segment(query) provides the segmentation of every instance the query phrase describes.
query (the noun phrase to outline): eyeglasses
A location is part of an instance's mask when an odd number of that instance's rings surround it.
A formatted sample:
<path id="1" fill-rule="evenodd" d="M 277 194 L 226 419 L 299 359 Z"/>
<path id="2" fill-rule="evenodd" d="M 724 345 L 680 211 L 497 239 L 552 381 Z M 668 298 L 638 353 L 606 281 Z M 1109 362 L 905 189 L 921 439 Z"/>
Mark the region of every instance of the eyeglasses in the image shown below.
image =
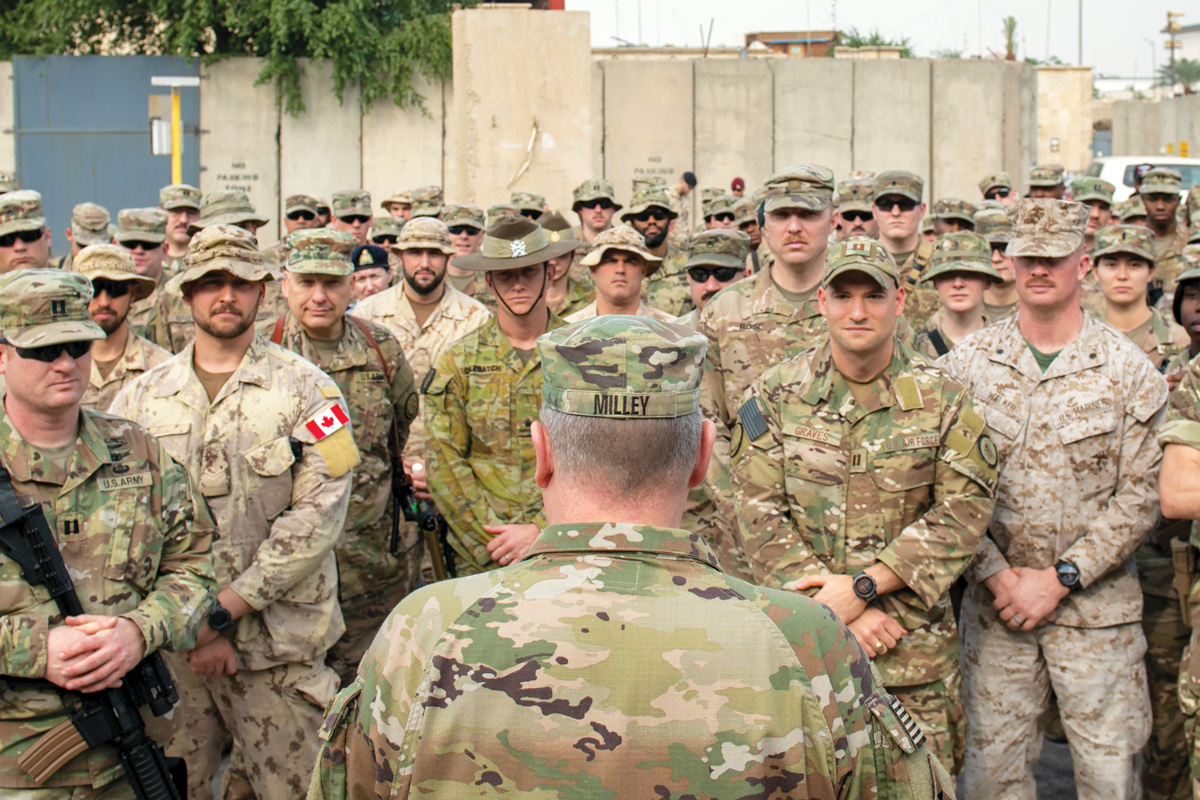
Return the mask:
<path id="1" fill-rule="evenodd" d="M 89 352 L 92 345 L 92 341 L 73 341 L 31 348 L 15 347 L 17 354 L 22 358 L 48 363 L 54 363 L 64 350 L 73 359 L 77 360 Z"/>
<path id="2" fill-rule="evenodd" d="M 530 209 L 519 210 L 521 215 L 533 220 L 538 219 L 542 215 L 542 211 L 528 210 Z"/>
<path id="3" fill-rule="evenodd" d="M 399 238 L 395 235 L 382 234 L 371 238 L 373 243 L 380 244 L 396 244 Z"/>
<path id="4" fill-rule="evenodd" d="M 852 222 L 868 222 L 873 220 L 874 216 L 872 212 L 856 211 L 847 211 L 841 213 L 841 217 L 845 220 Z"/>
<path id="5" fill-rule="evenodd" d="M 695 266 L 687 269 L 687 273 L 692 280 L 700 284 L 706 283 L 710 277 L 715 277 L 718 282 L 725 283 L 735 280 L 743 270 L 738 267 L 713 267 Z"/>
<path id="6" fill-rule="evenodd" d="M 710 218 L 720 222 L 732 222 L 735 218 L 735 214 L 728 212 L 721 212 L 709 216 Z"/>
<path id="7" fill-rule="evenodd" d="M 468 225 L 456 225 L 448 227 L 448 232 L 452 235 L 458 235 L 462 234 L 475 235 L 479 233 L 480 229 L 474 226 Z"/>
<path id="8" fill-rule="evenodd" d="M 634 221 L 645 223 L 652 220 L 661 221 L 668 218 L 668 211 L 657 207 L 651 207 L 632 217 Z"/>
<path id="9" fill-rule="evenodd" d="M 917 202 L 907 198 L 896 198 L 886 197 L 884 198 L 877 198 L 874 202 L 875 206 L 884 212 L 891 212 L 893 208 L 898 206 L 902 212 L 908 212 L 913 210 L 918 205 Z"/>
<path id="10" fill-rule="evenodd" d="M 99 296 L 102 293 L 107 293 L 110 298 L 118 298 L 123 297 L 128 294 L 131 288 L 131 283 L 102 278 L 96 278 L 92 280 L 92 284 L 95 296 Z"/>
<path id="11" fill-rule="evenodd" d="M 1005 198 L 1009 196 L 1012 190 L 1005 188 L 995 189 L 991 190 L 985 195 L 985 199 L 992 200 L 999 198 Z"/>
<path id="12" fill-rule="evenodd" d="M 130 251 L 138 250 L 139 248 L 147 252 L 160 247 L 160 243 L 155 243 L 139 241 L 125 241 L 120 244 Z"/>
<path id="13" fill-rule="evenodd" d="M 371 217 L 363 215 L 352 214 L 352 215 L 339 216 L 337 220 L 350 224 L 366 224 L 371 218 Z"/>
<path id="14" fill-rule="evenodd" d="M 599 198 L 591 200 L 583 201 L 578 202 L 580 207 L 586 209 L 600 209 L 607 210 L 615 208 L 614 203 L 606 198 Z"/>
<path id="15" fill-rule="evenodd" d="M 14 246 L 17 239 L 27 244 L 31 244 L 38 241 L 43 238 L 44 232 L 43 228 L 30 231 L 21 231 L 0 236 L 0 248 L 10 248 Z"/>
<path id="16" fill-rule="evenodd" d="M 287 213 L 287 219 L 293 221 L 310 221 L 316 218 L 314 213 L 304 210 L 298 210 Z"/>

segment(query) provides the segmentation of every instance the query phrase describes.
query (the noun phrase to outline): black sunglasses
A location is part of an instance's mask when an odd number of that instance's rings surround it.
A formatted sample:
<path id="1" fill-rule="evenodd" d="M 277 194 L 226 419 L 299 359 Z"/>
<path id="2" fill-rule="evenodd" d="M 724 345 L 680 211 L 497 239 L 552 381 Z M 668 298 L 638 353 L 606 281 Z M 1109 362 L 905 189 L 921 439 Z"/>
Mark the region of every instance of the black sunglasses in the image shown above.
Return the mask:
<path id="1" fill-rule="evenodd" d="M 73 359 L 77 360 L 89 352 L 92 345 L 92 341 L 74 341 L 31 348 L 16 347 L 16 352 L 21 358 L 50 363 L 55 362 L 64 350 Z"/>
<path id="2" fill-rule="evenodd" d="M 532 210 L 524 209 L 520 210 L 520 214 L 530 219 L 535 220 L 541 216 L 543 212 L 539 211 Z"/>
<path id="3" fill-rule="evenodd" d="M 398 239 L 397 235 L 384 234 L 373 236 L 371 241 L 378 244 L 393 244 L 397 243 Z"/>
<path id="4" fill-rule="evenodd" d="M 348 224 L 365 224 L 371 219 L 369 216 L 353 214 L 338 217 L 339 220 Z"/>
<path id="5" fill-rule="evenodd" d="M 590 209 L 595 209 L 597 208 L 605 210 L 611 209 L 615 207 L 614 203 L 606 198 L 598 198 L 592 200 L 582 201 L 578 202 L 581 208 Z"/>
<path id="6" fill-rule="evenodd" d="M 873 204 L 881 210 L 885 212 L 890 212 L 894 207 L 898 206 L 902 212 L 908 212 L 917 207 L 917 202 L 907 198 L 894 198 L 886 197 L 876 199 Z"/>
<path id="7" fill-rule="evenodd" d="M 985 199 L 992 200 L 999 198 L 1004 198 L 1008 197 L 1012 190 L 1005 188 L 1000 189 L 995 189 L 991 190 L 985 195 Z"/>
<path id="8" fill-rule="evenodd" d="M 95 296 L 99 296 L 102 293 L 107 293 L 110 298 L 119 298 L 128 294 L 132 285 L 128 282 L 118 281 L 102 278 L 96 278 L 92 280 L 92 284 Z"/>
<path id="9" fill-rule="evenodd" d="M 728 212 L 721 212 L 712 215 L 709 217 L 719 222 L 732 222 L 735 218 L 735 214 Z"/>
<path id="10" fill-rule="evenodd" d="M 125 241 L 121 243 L 128 250 L 133 251 L 140 248 L 144 251 L 149 251 L 157 248 L 161 246 L 160 243 L 155 243 L 140 241 Z"/>
<path id="11" fill-rule="evenodd" d="M 31 244 L 43 238 L 44 233 L 44 229 L 40 228 L 39 229 L 30 231 L 21 231 L 0 236 L 0 248 L 10 248 L 14 246 L 17 239 L 27 244 Z"/>
<path id="12" fill-rule="evenodd" d="M 694 266 L 687 269 L 688 276 L 694 281 L 701 284 L 706 283 L 710 277 L 715 277 L 718 282 L 725 283 L 735 280 L 743 271 L 740 267 L 714 267 Z"/>
<path id="13" fill-rule="evenodd" d="M 468 225 L 455 225 L 448 227 L 448 232 L 452 235 L 459 235 L 465 233 L 469 235 L 475 235 L 479 233 L 480 229 L 474 226 Z"/>
<path id="14" fill-rule="evenodd" d="M 304 210 L 298 210 L 287 213 L 287 219 L 294 221 L 310 221 L 316 218 L 314 213 Z"/>
<path id="15" fill-rule="evenodd" d="M 633 220 L 639 222 L 648 222 L 652 220 L 659 221 L 667 219 L 669 213 L 667 210 L 656 207 L 651 207 L 632 217 Z"/>
<path id="16" fill-rule="evenodd" d="M 853 222 L 868 222 L 873 220 L 874 216 L 872 212 L 856 211 L 847 211 L 841 213 L 841 217 L 846 220 Z"/>

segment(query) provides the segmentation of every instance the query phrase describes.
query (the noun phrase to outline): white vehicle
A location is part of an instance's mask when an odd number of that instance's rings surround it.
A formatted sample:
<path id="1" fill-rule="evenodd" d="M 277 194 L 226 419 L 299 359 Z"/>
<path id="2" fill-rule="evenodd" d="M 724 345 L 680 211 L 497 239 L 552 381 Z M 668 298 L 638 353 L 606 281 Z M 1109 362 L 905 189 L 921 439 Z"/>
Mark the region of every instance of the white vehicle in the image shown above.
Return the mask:
<path id="1" fill-rule="evenodd" d="M 1090 163 L 1083 174 L 1107 180 L 1115 186 L 1114 202 L 1124 201 L 1134 193 L 1134 169 L 1140 164 L 1150 164 L 1156 167 L 1166 167 L 1181 173 L 1183 193 L 1186 197 L 1187 190 L 1194 184 L 1200 183 L 1200 159 L 1185 158 L 1168 155 L 1156 156 L 1116 156 L 1097 158 Z"/>

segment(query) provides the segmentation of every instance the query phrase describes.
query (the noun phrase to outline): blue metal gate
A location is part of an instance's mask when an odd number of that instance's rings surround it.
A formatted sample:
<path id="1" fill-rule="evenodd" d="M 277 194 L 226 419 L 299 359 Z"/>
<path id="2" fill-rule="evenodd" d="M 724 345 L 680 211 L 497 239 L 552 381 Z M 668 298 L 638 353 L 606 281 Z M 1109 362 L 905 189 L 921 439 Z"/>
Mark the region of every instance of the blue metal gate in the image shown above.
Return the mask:
<path id="1" fill-rule="evenodd" d="M 151 75 L 198 75 L 198 65 L 177 57 L 155 56 L 54 56 L 13 58 L 16 156 L 19 185 L 42 193 L 46 218 L 53 232 L 53 252 L 59 256 L 70 249 L 63 232 L 69 225 L 72 206 L 83 201 L 96 202 L 108 209 L 115 223 L 118 209 L 158 205 L 158 190 L 171 182 L 171 157 L 150 155 L 149 95 L 170 93 L 168 87 L 150 87 Z M 198 186 L 198 141 L 199 97 L 196 89 L 182 89 L 181 100 L 184 137 L 182 173 L 184 182 Z"/>

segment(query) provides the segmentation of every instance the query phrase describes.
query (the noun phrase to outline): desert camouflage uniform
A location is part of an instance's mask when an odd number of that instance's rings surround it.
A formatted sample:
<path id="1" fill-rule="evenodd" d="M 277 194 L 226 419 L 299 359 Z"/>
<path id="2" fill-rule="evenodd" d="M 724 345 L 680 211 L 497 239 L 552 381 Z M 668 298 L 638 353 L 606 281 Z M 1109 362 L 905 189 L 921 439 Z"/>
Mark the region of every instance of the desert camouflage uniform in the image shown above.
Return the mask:
<path id="1" fill-rule="evenodd" d="M 190 307 L 185 303 L 180 287 L 182 273 L 161 284 L 152 297 L 156 298 L 146 326 L 140 330 L 140 334 L 155 344 L 176 354 L 182 351 L 195 337 L 194 324 Z M 286 299 L 281 295 L 278 282 L 270 281 L 265 284 L 265 293 L 254 323 L 259 324 L 276 318 L 287 311 Z M 130 320 L 132 326 L 133 310 L 131 306 Z"/>
<path id="2" fill-rule="evenodd" d="M 1167 395 L 1166 385 L 1142 352 L 1122 335 L 1085 315 L 1080 335 L 1042 372 L 1021 334 L 1015 316 L 966 337 L 941 362 L 964 383 L 982 407 L 1004 468 L 998 485 L 995 515 L 979 555 L 966 575 L 971 583 L 963 604 L 965 703 L 969 721 L 966 766 L 967 792 L 1034 798 L 1032 766 L 1040 753 L 1046 696 L 1053 687 L 1072 751 L 1079 797 L 1090 798 L 1136 792 L 1132 758 L 1147 742 L 1150 726 L 1144 662 L 1146 643 L 1140 624 L 1143 604 L 1132 557 L 1157 519 L 1157 473 L 1162 454 L 1154 439 Z M 992 596 L 981 582 L 1007 567 L 1050 568 L 1063 559 L 1078 566 L 1081 590 L 1073 591 L 1057 609 L 1057 621 L 1031 632 L 1011 632 L 992 607 Z"/>
<path id="3" fill-rule="evenodd" d="M 898 346 L 887 369 L 875 380 L 870 399 L 861 407 L 833 363 L 827 336 L 813 349 L 767 370 L 749 391 L 747 404 L 756 403 L 767 429 L 752 440 L 743 425 L 735 431 L 732 473 L 740 536 L 757 584 L 779 588 L 806 575 L 857 573 L 878 562 L 888 566 L 906 585 L 902 590 L 881 596 L 872 604 L 899 622 L 907 632 L 894 648 L 875 658 L 886 687 L 900 698 L 933 740 L 933 749 L 951 773 L 961 772 L 965 734 L 958 675 L 959 638 L 948 591 L 976 553 L 991 517 L 996 476 L 996 454 L 983 420 L 961 384 L 911 350 Z M 739 411 L 744 420 L 754 407 Z"/>
<path id="4" fill-rule="evenodd" d="M 538 419 L 542 398 L 541 360 L 536 352 L 524 364 L 493 317 L 444 351 L 425 392 L 426 468 L 429 489 L 449 526 L 449 542 L 457 554 L 460 575 L 496 567 L 485 547 L 492 535 L 482 530 L 484 525 L 531 523 L 543 526 L 541 492 L 534 481 L 535 459 L 530 433 L 531 423 Z M 566 323 L 551 313 L 546 330 L 562 327 Z"/>
<path id="5" fill-rule="evenodd" d="M 490 313 L 481 304 L 448 285 L 441 301 L 423 326 L 418 325 L 412 306 L 404 292 L 404 284 L 399 284 L 358 302 L 353 316 L 383 325 L 396 337 L 414 374 L 418 386 L 422 386 L 430 370 L 449 346 L 490 319 Z M 404 453 L 406 460 L 425 458 L 425 429 L 423 415 L 419 413 L 412 423 Z"/>
<path id="6" fill-rule="evenodd" d="M 115 397 L 123 387 L 148 370 L 172 358 L 170 353 L 129 330 L 123 354 L 107 377 L 103 376 L 93 359 L 88 384 L 80 403 L 85 408 L 101 411 L 108 411 Z"/>
<path id="7" fill-rule="evenodd" d="M 688 257 L 686 248 L 678 248 L 670 244 L 661 265 L 657 271 L 645 280 L 642 293 L 649 305 L 676 317 L 686 314 L 695 307 L 692 301 L 685 268 Z"/>
<path id="8" fill-rule="evenodd" d="M 352 440 L 341 440 L 342 429 L 318 442 L 306 423 L 345 403 L 336 384 L 307 360 L 255 336 L 240 365 L 211 403 L 193 368 L 193 345 L 128 385 L 114 400 L 113 412 L 143 423 L 187 471 L 213 511 L 221 534 L 213 548 L 219 588 L 230 587 L 254 608 L 225 634 L 232 640 L 238 671 L 235 675 L 201 679 L 181 657 L 172 663 L 181 694 L 182 728 L 173 739 L 169 754 L 184 757 L 188 764 L 189 797 L 207 797 L 221 757 L 221 744 L 232 732 L 235 752 L 222 786 L 265 799 L 298 797 L 316 754 L 311 734 L 338 686 L 337 675 L 324 664 L 325 654 L 345 630 L 337 596 L 337 573 L 334 549 L 342 534 L 351 485 L 350 469 L 357 461 Z"/>
<path id="9" fill-rule="evenodd" d="M 371 345 L 357 323 L 349 316 L 344 320 L 342 340 L 332 362 L 324 364 L 296 319 L 290 313 L 285 319 L 280 344 L 316 365 L 336 382 L 348 406 L 356 444 L 363 461 L 354 469 L 345 529 L 336 549 L 340 600 L 346 631 L 330 650 L 326 661 L 348 683 L 357 665 L 389 611 L 417 585 L 423 543 L 414 526 L 399 526 L 407 538 L 400 541 L 400 552 L 394 556 L 389 548 L 392 532 L 391 453 L 393 424 L 397 443 L 403 451 L 412 421 L 418 416 L 419 402 L 413 375 L 396 338 L 382 325 L 362 321 L 380 350 Z M 273 336 L 274 323 L 258 330 L 263 336 Z"/>

